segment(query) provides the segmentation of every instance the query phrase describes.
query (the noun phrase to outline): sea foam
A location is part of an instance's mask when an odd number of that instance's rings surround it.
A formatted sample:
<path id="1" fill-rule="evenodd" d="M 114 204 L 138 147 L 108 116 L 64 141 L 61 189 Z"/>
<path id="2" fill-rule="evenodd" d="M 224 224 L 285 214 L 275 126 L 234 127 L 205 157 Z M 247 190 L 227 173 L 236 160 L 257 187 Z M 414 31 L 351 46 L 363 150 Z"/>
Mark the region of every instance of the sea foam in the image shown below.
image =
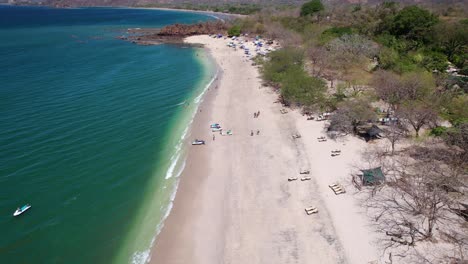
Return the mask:
<path id="1" fill-rule="evenodd" d="M 217 70 L 215 74 L 208 84 L 204 88 L 198 96 L 193 100 L 196 105 L 191 117 L 181 136 L 179 141 L 176 146 L 174 154 L 171 157 L 171 162 L 166 173 L 165 179 L 167 180 L 173 177 L 174 171 L 181 157 L 182 149 L 185 140 L 190 127 L 194 120 L 195 116 L 198 111 L 199 106 L 202 101 L 204 95 L 208 89 L 213 83 L 217 77 L 219 71 Z M 151 258 L 150 255 L 150 251 L 153 246 L 155 242 L 157 237 L 163 229 L 165 220 L 166 220 L 172 210 L 174 201 L 176 196 L 180 180 L 178 178 L 174 184 L 174 188 L 170 196 L 170 201 L 165 209 L 161 208 L 161 211 L 164 211 L 163 216 L 160 222 L 156 227 L 156 233 L 154 237 L 152 237 L 149 248 L 143 251 L 138 251 L 133 253 L 131 262 L 134 264 L 144 264 L 149 262 Z M 176 179 L 182 174 L 185 168 L 186 163 L 186 159 L 184 158 L 175 176 Z"/>

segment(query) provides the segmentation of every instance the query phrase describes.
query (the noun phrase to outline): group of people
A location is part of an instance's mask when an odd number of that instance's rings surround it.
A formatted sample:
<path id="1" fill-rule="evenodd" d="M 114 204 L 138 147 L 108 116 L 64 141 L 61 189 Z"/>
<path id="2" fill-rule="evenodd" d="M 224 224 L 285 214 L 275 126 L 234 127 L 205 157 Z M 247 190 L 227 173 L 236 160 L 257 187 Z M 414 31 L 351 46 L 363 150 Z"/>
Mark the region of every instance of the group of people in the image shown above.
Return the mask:
<path id="1" fill-rule="evenodd" d="M 251 130 L 251 134 L 249 135 L 253 136 L 254 134 L 254 132 L 255 131 Z M 256 132 L 256 135 L 259 135 L 260 133 L 260 132 L 258 129 Z"/>

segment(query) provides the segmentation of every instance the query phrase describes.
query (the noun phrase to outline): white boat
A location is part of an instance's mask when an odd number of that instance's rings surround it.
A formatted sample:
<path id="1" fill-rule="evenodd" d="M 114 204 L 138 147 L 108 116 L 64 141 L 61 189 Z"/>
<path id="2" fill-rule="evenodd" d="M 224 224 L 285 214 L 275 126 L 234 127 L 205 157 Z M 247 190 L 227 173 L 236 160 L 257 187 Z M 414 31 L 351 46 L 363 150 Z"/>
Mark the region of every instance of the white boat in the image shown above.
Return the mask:
<path id="1" fill-rule="evenodd" d="M 31 205 L 27 204 L 23 206 L 22 207 L 17 209 L 14 213 L 13 216 L 18 216 L 25 212 L 26 211 L 31 208 Z"/>
<path id="2" fill-rule="evenodd" d="M 192 143 L 192 145 L 205 145 L 205 141 L 203 140 L 195 139 Z"/>

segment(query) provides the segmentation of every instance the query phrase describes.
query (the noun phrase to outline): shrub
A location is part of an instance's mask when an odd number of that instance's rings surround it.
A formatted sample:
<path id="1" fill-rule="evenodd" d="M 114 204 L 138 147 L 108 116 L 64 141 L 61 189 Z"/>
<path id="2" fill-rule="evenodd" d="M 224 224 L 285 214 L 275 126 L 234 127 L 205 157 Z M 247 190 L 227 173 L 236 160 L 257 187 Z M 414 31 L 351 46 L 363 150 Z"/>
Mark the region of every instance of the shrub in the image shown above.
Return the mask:
<path id="1" fill-rule="evenodd" d="M 228 31 L 228 35 L 231 36 L 239 36 L 241 33 L 241 27 L 239 25 L 235 25 L 231 27 Z"/>
<path id="2" fill-rule="evenodd" d="M 320 0 L 313 0 L 311 1 L 306 3 L 302 5 L 300 13 L 300 16 L 305 16 L 312 15 L 325 9 L 324 8 L 324 7 Z"/>
<path id="3" fill-rule="evenodd" d="M 431 129 L 430 133 L 429 134 L 433 136 L 439 137 L 443 135 L 447 132 L 447 127 L 438 126 L 436 127 Z"/>

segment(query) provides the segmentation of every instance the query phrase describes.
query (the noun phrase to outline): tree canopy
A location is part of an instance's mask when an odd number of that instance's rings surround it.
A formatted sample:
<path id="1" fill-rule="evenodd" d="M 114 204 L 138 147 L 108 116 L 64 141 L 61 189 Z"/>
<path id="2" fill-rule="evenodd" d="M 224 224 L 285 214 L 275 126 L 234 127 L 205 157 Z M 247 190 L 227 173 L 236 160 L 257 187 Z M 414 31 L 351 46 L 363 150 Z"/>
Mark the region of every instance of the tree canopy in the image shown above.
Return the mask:
<path id="1" fill-rule="evenodd" d="M 303 16 L 312 15 L 325 9 L 324 8 L 324 7 L 320 0 L 313 0 L 311 1 L 306 3 L 302 5 L 300 15 Z"/>
<path id="2" fill-rule="evenodd" d="M 387 27 L 391 34 L 398 37 L 402 37 L 406 39 L 415 41 L 419 43 L 427 43 L 430 39 L 431 35 L 430 33 L 433 29 L 434 25 L 436 25 L 438 21 L 437 17 L 428 11 L 417 6 L 408 6 L 399 11 L 388 24 Z"/>

